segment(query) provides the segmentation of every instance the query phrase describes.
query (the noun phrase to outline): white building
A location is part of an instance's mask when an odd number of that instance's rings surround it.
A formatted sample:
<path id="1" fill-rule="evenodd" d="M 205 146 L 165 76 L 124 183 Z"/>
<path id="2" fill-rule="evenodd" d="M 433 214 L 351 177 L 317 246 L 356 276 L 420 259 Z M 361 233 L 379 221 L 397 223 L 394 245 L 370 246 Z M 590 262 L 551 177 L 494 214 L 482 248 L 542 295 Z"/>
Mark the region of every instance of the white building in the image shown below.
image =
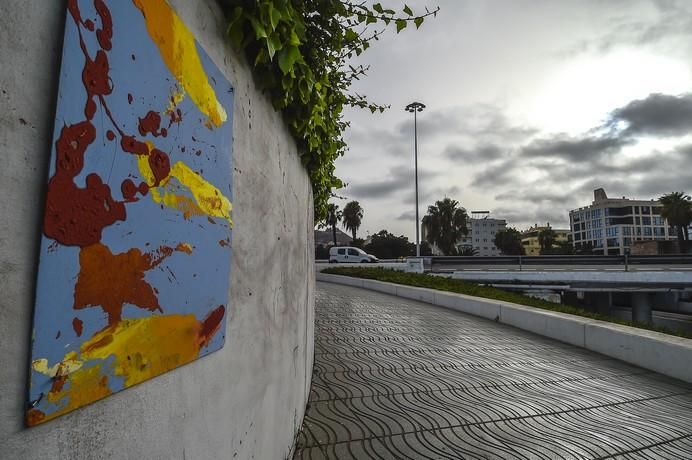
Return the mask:
<path id="1" fill-rule="evenodd" d="M 575 250 L 592 247 L 594 253 L 609 255 L 623 255 L 628 251 L 633 241 L 642 240 L 667 240 L 676 238 L 676 233 L 661 216 L 661 206 L 658 201 L 635 200 L 623 198 L 608 198 L 604 189 L 594 189 L 594 200 L 591 205 L 570 211 L 570 229 Z"/>
<path id="2" fill-rule="evenodd" d="M 490 218 L 489 211 L 473 211 L 470 218 L 467 219 L 467 224 L 468 234 L 457 243 L 460 248 L 474 248 L 477 256 L 497 256 L 501 255 L 501 251 L 495 246 L 494 241 L 495 235 L 498 231 L 506 229 L 506 220 L 500 219 Z M 426 241 L 426 231 L 425 226 L 421 225 L 421 241 Z M 441 251 L 434 245 L 430 245 L 434 255 L 442 255 Z"/>
<path id="3" fill-rule="evenodd" d="M 496 256 L 501 255 L 501 251 L 494 244 L 495 235 L 498 231 L 506 229 L 506 220 L 502 219 L 491 218 L 488 211 L 472 211 L 471 216 L 467 222 L 469 233 L 461 242 L 461 247 L 471 247 L 475 249 L 478 256 Z"/>

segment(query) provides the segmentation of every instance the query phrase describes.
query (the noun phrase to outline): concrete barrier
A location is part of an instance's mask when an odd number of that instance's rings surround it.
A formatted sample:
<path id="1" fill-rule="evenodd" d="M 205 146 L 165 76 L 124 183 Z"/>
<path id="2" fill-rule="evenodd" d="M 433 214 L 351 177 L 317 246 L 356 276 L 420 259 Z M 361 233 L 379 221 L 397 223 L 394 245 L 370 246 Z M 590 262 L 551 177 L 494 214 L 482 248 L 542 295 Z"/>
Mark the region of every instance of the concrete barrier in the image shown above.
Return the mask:
<path id="1" fill-rule="evenodd" d="M 596 352 L 647 369 L 675 378 L 692 383 L 692 340 L 647 330 L 556 312 L 506 302 L 435 290 L 337 275 L 326 274 L 317 272 L 317 281 L 321 281 L 360 287 L 424 302 L 495 321 Z"/>

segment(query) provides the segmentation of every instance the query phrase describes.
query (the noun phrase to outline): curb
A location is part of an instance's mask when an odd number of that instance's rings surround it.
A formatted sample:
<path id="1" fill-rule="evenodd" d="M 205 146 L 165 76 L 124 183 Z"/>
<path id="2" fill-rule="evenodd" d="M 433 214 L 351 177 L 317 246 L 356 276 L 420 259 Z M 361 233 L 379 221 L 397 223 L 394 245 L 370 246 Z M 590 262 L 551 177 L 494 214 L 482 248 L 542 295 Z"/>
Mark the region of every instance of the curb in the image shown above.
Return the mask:
<path id="1" fill-rule="evenodd" d="M 423 302 L 488 319 L 602 354 L 671 377 L 692 383 L 692 340 L 660 333 L 612 323 L 500 301 L 453 293 L 347 276 L 326 274 L 317 271 L 315 280 L 362 288 Z"/>

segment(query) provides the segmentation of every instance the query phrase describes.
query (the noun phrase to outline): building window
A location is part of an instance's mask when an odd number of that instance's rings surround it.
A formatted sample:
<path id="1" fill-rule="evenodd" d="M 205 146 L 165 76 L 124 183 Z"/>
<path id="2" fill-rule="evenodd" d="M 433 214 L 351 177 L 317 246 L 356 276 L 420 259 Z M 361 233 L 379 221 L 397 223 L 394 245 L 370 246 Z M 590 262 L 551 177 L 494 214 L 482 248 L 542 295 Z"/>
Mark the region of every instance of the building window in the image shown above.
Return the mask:
<path id="1" fill-rule="evenodd" d="M 618 234 L 618 227 L 609 227 L 607 228 L 606 229 L 606 236 L 611 237 L 617 236 Z"/>
<path id="2" fill-rule="evenodd" d="M 642 214 L 650 214 L 650 207 L 648 206 L 642 206 Z"/>
<path id="3" fill-rule="evenodd" d="M 624 227 L 622 228 L 623 232 L 623 235 L 628 236 L 630 236 L 632 233 L 632 227 Z"/>
<path id="4" fill-rule="evenodd" d="M 651 225 L 651 218 L 647 216 L 646 217 L 642 217 L 642 225 Z"/>
<path id="5" fill-rule="evenodd" d="M 652 229 L 649 227 L 644 227 L 644 236 L 651 236 L 652 234 Z"/>

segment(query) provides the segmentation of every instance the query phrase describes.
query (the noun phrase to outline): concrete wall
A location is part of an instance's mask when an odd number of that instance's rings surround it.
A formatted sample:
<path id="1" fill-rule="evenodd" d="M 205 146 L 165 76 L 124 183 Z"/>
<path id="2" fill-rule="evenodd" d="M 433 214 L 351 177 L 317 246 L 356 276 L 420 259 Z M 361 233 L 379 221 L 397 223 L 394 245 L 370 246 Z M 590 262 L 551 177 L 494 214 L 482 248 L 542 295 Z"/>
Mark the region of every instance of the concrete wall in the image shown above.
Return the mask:
<path id="1" fill-rule="evenodd" d="M 64 21 L 65 0 L 28 5 L 24 0 L 4 0 L 0 5 L 0 150 L 0 341 L 0 459 L 90 458 L 203 459 L 234 458 L 278 459 L 288 456 L 297 430 L 300 426 L 310 386 L 313 351 L 314 265 L 312 196 L 308 179 L 281 118 L 253 84 L 249 66 L 223 42 L 224 26 L 221 10 L 214 0 L 170 0 L 178 13 L 235 87 L 234 126 L 234 221 L 231 297 L 225 347 L 213 354 L 32 429 L 24 428 L 23 417 L 38 247 L 50 149 Z"/>

